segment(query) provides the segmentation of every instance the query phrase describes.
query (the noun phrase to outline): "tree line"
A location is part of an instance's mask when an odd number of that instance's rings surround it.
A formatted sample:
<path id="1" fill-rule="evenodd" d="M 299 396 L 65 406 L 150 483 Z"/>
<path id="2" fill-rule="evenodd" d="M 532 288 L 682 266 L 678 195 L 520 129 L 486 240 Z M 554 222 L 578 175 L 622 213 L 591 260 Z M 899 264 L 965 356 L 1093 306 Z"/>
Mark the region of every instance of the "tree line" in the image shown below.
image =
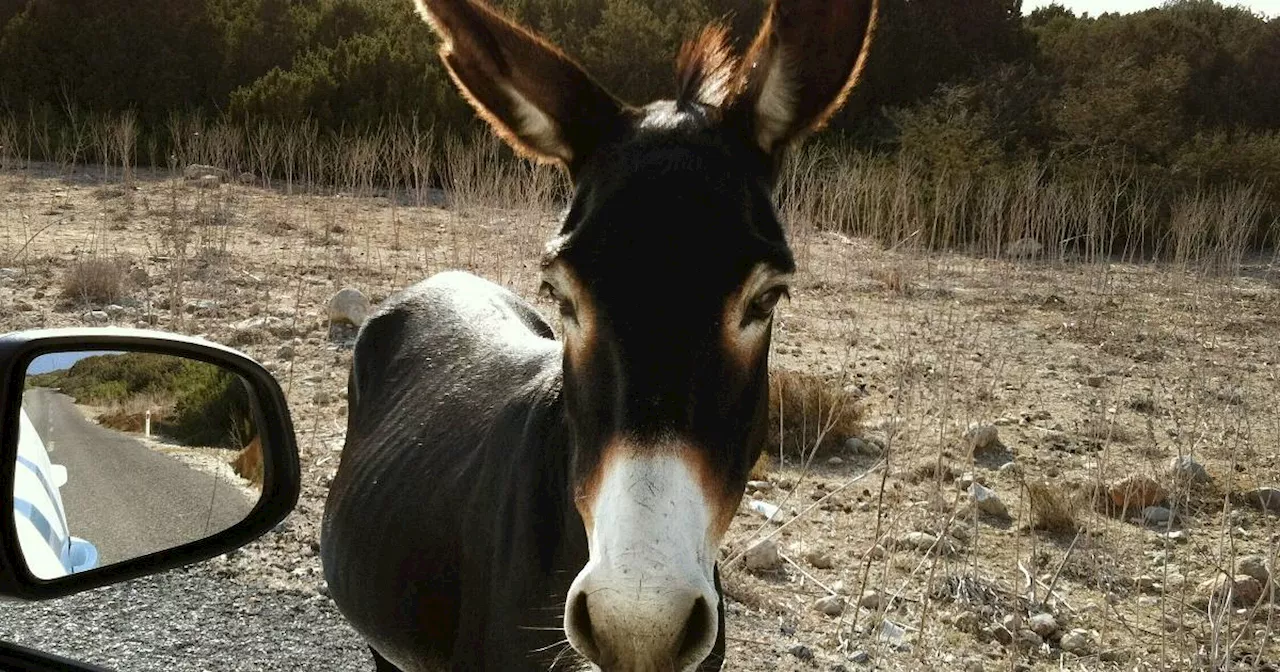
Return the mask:
<path id="1" fill-rule="evenodd" d="M 1173 0 L 1158 8 L 1131 14 L 1078 15 L 1056 4 L 1023 15 L 1020 0 L 881 0 L 881 19 L 864 84 L 822 137 L 825 143 L 877 156 L 908 156 L 925 175 L 998 175 L 1033 164 L 1043 168 L 1044 179 L 1088 179 L 1122 170 L 1170 192 L 1251 184 L 1266 194 L 1275 213 L 1280 191 L 1280 21 L 1208 0 Z M 176 142 L 174 118 L 201 114 L 250 130 L 265 124 L 307 123 L 317 133 L 354 135 L 396 124 L 448 135 L 477 129 L 475 117 L 452 86 L 436 55 L 437 40 L 406 0 L 95 0 L 0 0 L 0 116 L 43 131 L 48 139 L 31 153 L 49 152 L 72 137 L 76 117 L 128 113 L 136 121 L 140 160 L 166 156 Z M 673 61 L 679 45 L 711 21 L 725 20 L 738 44 L 744 47 L 762 18 L 765 0 L 495 0 L 495 4 L 560 45 L 621 98 L 638 103 L 673 93 Z"/>

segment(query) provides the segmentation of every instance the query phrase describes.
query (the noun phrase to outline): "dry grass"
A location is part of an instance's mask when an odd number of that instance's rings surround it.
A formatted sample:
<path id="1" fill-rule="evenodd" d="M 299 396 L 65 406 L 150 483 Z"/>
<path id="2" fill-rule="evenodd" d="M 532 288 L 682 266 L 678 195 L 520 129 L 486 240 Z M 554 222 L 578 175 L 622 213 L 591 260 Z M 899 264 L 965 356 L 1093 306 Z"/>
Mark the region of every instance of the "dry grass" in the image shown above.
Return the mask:
<path id="1" fill-rule="evenodd" d="M 61 295 L 68 303 L 83 305 L 104 305 L 118 302 L 126 297 L 129 284 L 129 270 L 127 262 L 119 259 L 99 258 L 90 258 L 77 261 L 66 272 L 62 280 Z"/>
<path id="2" fill-rule="evenodd" d="M 859 435 L 861 414 L 856 395 L 846 392 L 838 383 L 807 372 L 773 368 L 770 374 L 769 446 L 779 447 L 785 455 L 804 458 L 816 454 L 824 454 L 838 451 L 847 439 Z"/>
<path id="3" fill-rule="evenodd" d="M 1084 507 L 1079 494 L 1069 491 L 1064 485 L 1040 481 L 1027 482 L 1025 488 L 1031 516 L 1030 524 L 1032 529 L 1058 533 L 1076 532 L 1083 525 L 1080 516 Z"/>

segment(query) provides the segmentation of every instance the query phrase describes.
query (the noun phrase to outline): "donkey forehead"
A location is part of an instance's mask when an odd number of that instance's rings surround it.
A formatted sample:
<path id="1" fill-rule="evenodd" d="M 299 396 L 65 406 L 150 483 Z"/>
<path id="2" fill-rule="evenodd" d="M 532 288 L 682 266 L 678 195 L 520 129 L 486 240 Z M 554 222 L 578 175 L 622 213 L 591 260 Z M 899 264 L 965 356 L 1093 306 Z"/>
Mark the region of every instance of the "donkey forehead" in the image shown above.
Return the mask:
<path id="1" fill-rule="evenodd" d="M 560 235 L 549 245 L 546 262 L 565 262 L 590 283 L 640 272 L 648 282 L 686 282 L 692 272 L 700 285 L 739 284 L 761 262 L 788 273 L 795 266 L 772 202 L 768 159 L 705 121 L 700 113 L 651 106 L 630 136 L 599 152 L 598 158 L 577 182 L 574 197 L 562 223 Z M 666 115 L 674 119 L 651 120 Z"/>

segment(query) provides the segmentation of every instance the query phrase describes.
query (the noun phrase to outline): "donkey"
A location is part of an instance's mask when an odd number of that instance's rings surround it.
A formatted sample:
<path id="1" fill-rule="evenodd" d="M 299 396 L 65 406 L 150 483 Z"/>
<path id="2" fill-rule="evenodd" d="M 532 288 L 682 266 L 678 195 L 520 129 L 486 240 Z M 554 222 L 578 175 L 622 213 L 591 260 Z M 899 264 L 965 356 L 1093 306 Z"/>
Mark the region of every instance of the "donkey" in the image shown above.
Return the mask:
<path id="1" fill-rule="evenodd" d="M 451 77 L 476 111 L 517 153 L 566 169 L 575 189 L 561 225 L 541 259 L 542 292 L 559 306 L 560 337 L 529 303 L 488 280 L 456 270 L 435 275 L 389 298 L 357 335 L 349 384 L 348 434 L 324 512 L 320 552 L 331 597 L 370 647 L 380 670 L 546 670 L 562 662 L 612 672 L 719 670 L 725 651 L 724 599 L 717 564 L 721 542 L 767 435 L 768 369 L 772 316 L 796 267 L 771 198 L 783 152 L 826 123 L 859 79 L 874 32 L 878 0 L 774 0 L 745 56 L 735 55 L 723 26 L 710 26 L 679 53 L 677 98 L 637 107 L 620 102 L 556 47 L 477 0 L 416 0 L 418 12 L 443 39 L 440 54 Z"/>

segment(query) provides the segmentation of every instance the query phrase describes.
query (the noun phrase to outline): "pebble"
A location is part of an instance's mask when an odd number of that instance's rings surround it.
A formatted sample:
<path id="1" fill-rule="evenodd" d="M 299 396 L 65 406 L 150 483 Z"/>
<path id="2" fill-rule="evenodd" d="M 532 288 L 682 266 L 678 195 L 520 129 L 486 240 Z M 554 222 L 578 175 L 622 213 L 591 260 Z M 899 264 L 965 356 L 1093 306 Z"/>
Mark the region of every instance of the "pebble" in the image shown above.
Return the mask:
<path id="1" fill-rule="evenodd" d="M 1225 599 L 1230 591 L 1233 605 L 1239 607 L 1250 607 L 1257 603 L 1262 596 L 1263 590 L 1263 584 L 1251 576 L 1240 574 L 1231 579 L 1219 573 L 1216 577 L 1201 582 L 1196 589 L 1196 601 L 1198 606 L 1206 605 L 1210 602 L 1219 602 Z"/>
<path id="2" fill-rule="evenodd" d="M 801 644 L 796 644 L 788 649 L 788 652 L 793 656 L 804 661 L 811 661 L 814 657 L 813 651 L 808 646 Z"/>
<path id="3" fill-rule="evenodd" d="M 849 660 L 855 664 L 864 665 L 870 663 L 870 656 L 866 650 L 857 650 L 849 655 Z"/>
<path id="4" fill-rule="evenodd" d="M 768 481 L 752 480 L 754 481 L 748 481 L 747 486 L 748 489 L 764 492 L 770 492 L 773 488 L 773 484 Z"/>
<path id="5" fill-rule="evenodd" d="M 981 624 L 981 620 L 977 613 L 970 611 L 964 611 L 957 615 L 953 623 L 957 629 L 971 634 L 977 632 Z"/>
<path id="6" fill-rule="evenodd" d="M 1139 510 L 1156 505 L 1167 497 L 1167 493 L 1162 486 L 1149 476 L 1139 475 L 1133 475 L 1116 482 L 1109 489 L 1109 494 L 1113 504 L 1119 507 L 1126 507 L 1130 510 Z"/>
<path id="7" fill-rule="evenodd" d="M 1087 656 L 1093 654 L 1098 646 L 1098 633 L 1089 630 L 1079 629 L 1073 629 L 1062 637 L 1060 645 L 1063 651 L 1078 656 Z"/>
<path id="8" fill-rule="evenodd" d="M 982 513 L 1003 519 L 1010 518 L 1007 507 L 994 491 L 978 483 L 974 482 L 969 485 L 968 490 L 972 501 Z"/>
<path id="9" fill-rule="evenodd" d="M 1170 463 L 1170 469 L 1175 476 L 1189 481 L 1195 483 L 1209 483 L 1212 479 L 1204 467 L 1189 455 L 1173 457 Z"/>
<path id="10" fill-rule="evenodd" d="M 888 604 L 884 597 L 879 591 L 873 590 L 867 590 L 861 596 L 858 602 L 859 606 L 872 611 L 879 611 Z"/>
<path id="11" fill-rule="evenodd" d="M 1039 648 L 1043 642 L 1041 637 L 1036 633 L 1027 629 L 1023 629 L 1018 631 L 1015 637 L 1015 645 L 1020 649 L 1027 650 Z"/>
<path id="12" fill-rule="evenodd" d="M 859 437 L 851 437 L 845 441 L 844 447 L 846 451 L 854 455 L 875 457 L 881 455 L 881 449 L 876 443 Z"/>
<path id="13" fill-rule="evenodd" d="M 922 551 L 926 551 L 935 544 L 938 538 L 929 533 L 916 531 L 906 533 L 898 538 L 898 546 Z"/>
<path id="14" fill-rule="evenodd" d="M 846 602 L 844 598 L 838 595 L 832 595 L 817 599 L 814 604 L 814 609 L 828 616 L 838 616 L 842 614 L 846 606 Z"/>
<path id="15" fill-rule="evenodd" d="M 1040 613 L 1031 617 L 1028 622 L 1029 627 L 1034 633 L 1043 638 L 1047 639 L 1053 636 L 1057 631 L 1059 626 L 1054 616 L 1047 613 Z"/>
<path id="16" fill-rule="evenodd" d="M 1142 509 L 1142 518 L 1145 523 L 1152 524 L 1161 524 L 1168 523 L 1173 517 L 1172 511 L 1168 508 L 1156 506 L 1150 506 Z"/>
<path id="17" fill-rule="evenodd" d="M 985 452 L 997 449 L 1001 446 L 998 430 L 994 425 L 980 425 L 976 424 L 970 426 L 964 435 L 965 444 L 971 453 L 976 455 Z"/>
<path id="18" fill-rule="evenodd" d="M 839 466 L 843 464 L 844 460 L 837 456 L 831 456 L 827 461 L 828 465 L 833 466 Z"/>
<path id="19" fill-rule="evenodd" d="M 814 550 L 807 554 L 805 557 L 809 564 L 818 569 L 830 569 L 834 568 L 834 561 L 827 552 L 820 550 Z"/>
<path id="20" fill-rule="evenodd" d="M 279 347 L 276 354 L 277 358 L 283 360 L 289 360 L 293 358 L 295 354 L 295 349 L 293 345 L 289 344 L 284 344 Z"/>
<path id="21" fill-rule="evenodd" d="M 1249 555 L 1239 559 L 1237 563 L 1237 573 L 1248 576 L 1264 584 L 1268 582 L 1270 577 L 1264 557 L 1260 555 Z"/>
<path id="22" fill-rule="evenodd" d="M 346 287 L 337 292 L 328 302 L 328 315 L 331 322 L 336 324 L 345 323 L 358 327 L 362 325 L 372 311 L 369 299 L 357 289 L 350 287 Z"/>
<path id="23" fill-rule="evenodd" d="M 1272 487 L 1263 487 L 1244 493 L 1244 499 L 1250 505 L 1267 513 L 1280 514 L 1280 488 Z"/>
<path id="24" fill-rule="evenodd" d="M 750 547 L 744 554 L 744 560 L 748 569 L 756 571 L 764 571 L 773 569 L 781 565 L 782 561 L 777 545 L 772 539 L 764 539 Z"/>

